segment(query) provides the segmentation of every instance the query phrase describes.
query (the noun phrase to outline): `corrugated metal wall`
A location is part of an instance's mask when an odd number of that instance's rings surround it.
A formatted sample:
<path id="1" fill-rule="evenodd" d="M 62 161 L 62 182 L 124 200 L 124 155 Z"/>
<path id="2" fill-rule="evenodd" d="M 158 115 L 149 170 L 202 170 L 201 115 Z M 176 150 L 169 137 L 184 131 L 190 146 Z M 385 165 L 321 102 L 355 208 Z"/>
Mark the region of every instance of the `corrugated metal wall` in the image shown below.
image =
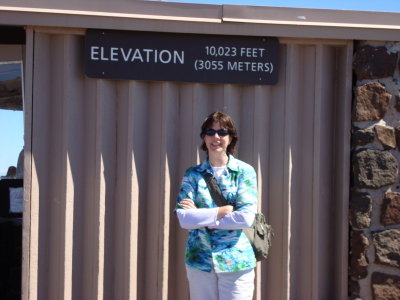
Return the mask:
<path id="1" fill-rule="evenodd" d="M 173 211 L 181 178 L 185 169 L 201 160 L 199 128 L 206 115 L 215 110 L 222 110 L 232 115 L 239 129 L 238 157 L 254 166 L 258 173 L 261 209 L 267 216 L 276 231 L 270 261 L 261 263 L 257 269 L 257 289 L 255 299 L 343 299 L 347 297 L 347 222 L 352 44 L 344 41 L 281 39 L 281 59 L 279 82 L 276 86 L 226 85 L 187 83 L 98 80 L 85 78 L 83 66 L 83 32 L 54 31 L 30 28 L 27 37 L 26 98 L 26 180 L 23 299 L 150 299 L 189 299 L 183 259 L 186 232 L 180 229 Z"/>

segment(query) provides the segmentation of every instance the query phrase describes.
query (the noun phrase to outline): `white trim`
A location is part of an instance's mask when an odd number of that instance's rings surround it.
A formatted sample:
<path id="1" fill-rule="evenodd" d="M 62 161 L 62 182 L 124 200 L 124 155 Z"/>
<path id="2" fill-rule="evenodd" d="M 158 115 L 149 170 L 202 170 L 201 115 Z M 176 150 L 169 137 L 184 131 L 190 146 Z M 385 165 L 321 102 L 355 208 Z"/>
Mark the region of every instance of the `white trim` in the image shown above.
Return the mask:
<path id="1" fill-rule="evenodd" d="M 141 19 L 163 20 L 182 21 L 209 22 L 210 23 L 220 23 L 223 21 L 218 18 L 205 18 L 195 17 L 173 16 L 156 15 L 146 14 L 135 14 L 125 13 L 109 12 L 97 11 L 75 10 L 56 9 L 40 8 L 16 7 L 0 6 L 0 11 L 20 12 L 39 13 L 57 14 L 72 15 L 92 16 L 124 18 Z"/>
<path id="2" fill-rule="evenodd" d="M 356 28 L 363 28 L 384 29 L 400 29 L 400 25 L 391 25 L 369 24 L 344 23 L 324 22 L 316 22 L 294 21 L 287 21 L 273 20 L 253 19 L 231 18 L 223 18 L 222 20 L 225 22 L 251 23 L 261 24 L 280 25 L 284 25 L 307 26 L 312 26 L 333 27 Z"/>

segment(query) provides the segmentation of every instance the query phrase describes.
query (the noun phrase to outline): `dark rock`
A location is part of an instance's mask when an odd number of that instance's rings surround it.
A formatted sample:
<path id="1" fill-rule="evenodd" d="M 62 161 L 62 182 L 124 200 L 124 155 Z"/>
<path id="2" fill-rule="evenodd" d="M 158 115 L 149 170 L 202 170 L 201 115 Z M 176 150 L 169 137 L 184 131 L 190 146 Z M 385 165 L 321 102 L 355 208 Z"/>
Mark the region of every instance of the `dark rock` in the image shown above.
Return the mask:
<path id="1" fill-rule="evenodd" d="M 396 143 L 395 132 L 394 128 L 386 126 L 378 125 L 374 126 L 377 138 L 382 144 L 385 148 L 392 148 L 390 149 L 396 148 Z"/>
<path id="2" fill-rule="evenodd" d="M 367 45 L 358 50 L 355 55 L 353 65 L 354 70 L 356 74 L 357 80 L 371 79 L 375 79 L 393 76 L 396 66 L 397 59 L 398 55 L 397 53 L 388 53 L 386 47 L 374 47 Z"/>
<path id="3" fill-rule="evenodd" d="M 393 275 L 386 274 L 374 272 L 371 277 L 371 283 L 373 295 L 373 300 L 400 300 L 400 277 Z"/>
<path id="4" fill-rule="evenodd" d="M 400 96 L 396 95 L 394 96 L 395 98 L 395 107 L 398 112 L 400 112 Z"/>
<path id="5" fill-rule="evenodd" d="M 387 92 L 384 86 L 379 83 L 375 82 L 371 82 L 361 86 L 355 87 L 354 91 L 353 116 L 352 115 L 353 121 L 370 121 L 379 120 L 383 118 L 385 114 L 389 107 L 390 100 L 392 95 Z"/>
<path id="6" fill-rule="evenodd" d="M 400 266 L 400 229 L 391 229 L 387 230 L 373 233 L 373 241 L 375 248 L 375 260 L 377 263 L 399 268 Z"/>
<path id="7" fill-rule="evenodd" d="M 399 225 L 400 223 L 400 193 L 394 192 L 389 192 L 385 194 L 385 196 L 382 207 L 381 214 L 381 223 L 385 226 L 395 225 Z"/>
<path id="8" fill-rule="evenodd" d="M 349 270 L 349 274 L 352 278 L 356 279 L 360 279 L 365 278 L 368 274 L 367 268 L 369 263 L 366 254 L 369 244 L 368 238 L 364 235 L 362 231 L 352 231 L 350 238 L 350 255 Z"/>
<path id="9" fill-rule="evenodd" d="M 349 278 L 348 283 L 348 295 L 354 297 L 359 297 L 360 291 L 360 286 L 358 281 L 351 278 Z"/>
<path id="10" fill-rule="evenodd" d="M 395 135 L 397 148 L 400 149 L 400 127 L 396 127 L 395 130 Z"/>
<path id="11" fill-rule="evenodd" d="M 365 145 L 374 141 L 375 135 L 374 131 L 371 129 L 361 129 L 355 131 L 352 136 L 352 142 L 353 146 L 361 146 Z"/>
<path id="12" fill-rule="evenodd" d="M 371 196 L 367 193 L 354 191 L 351 193 L 350 204 L 350 210 L 349 214 L 350 214 L 349 220 L 351 225 L 353 229 L 359 229 L 357 230 L 368 228 L 370 227 L 371 221 L 372 201 Z"/>
<path id="13" fill-rule="evenodd" d="M 370 150 L 363 150 L 353 154 L 353 169 L 354 183 L 356 188 L 368 188 L 377 189 L 381 187 L 395 183 L 397 179 L 398 165 L 396 158 L 388 151 Z"/>

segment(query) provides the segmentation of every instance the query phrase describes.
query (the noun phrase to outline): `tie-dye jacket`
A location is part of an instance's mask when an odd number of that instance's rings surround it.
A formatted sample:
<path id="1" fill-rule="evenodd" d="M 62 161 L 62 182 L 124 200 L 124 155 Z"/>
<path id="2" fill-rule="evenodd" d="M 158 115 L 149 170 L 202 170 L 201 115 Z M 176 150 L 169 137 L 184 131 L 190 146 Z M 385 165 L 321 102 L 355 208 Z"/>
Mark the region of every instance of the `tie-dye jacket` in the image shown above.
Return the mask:
<path id="1" fill-rule="evenodd" d="M 203 228 L 189 230 L 189 235 L 186 247 L 186 265 L 203 271 L 210 272 L 214 266 L 215 272 L 236 272 L 256 267 L 256 261 L 252 247 L 248 239 L 241 229 L 229 230 L 212 229 L 203 227 Z M 218 182 L 220 188 L 224 196 L 236 210 L 249 210 L 256 213 L 257 207 L 257 185 L 256 174 L 253 167 L 237 159 L 230 155 L 227 167 L 228 171 L 227 175 L 220 178 Z M 178 197 L 177 209 L 182 209 L 178 203 L 186 198 L 192 199 L 198 208 L 211 208 L 216 206 L 212 199 L 203 176 L 205 172 L 213 173 L 212 167 L 206 159 L 202 164 L 191 167 L 185 172 Z"/>

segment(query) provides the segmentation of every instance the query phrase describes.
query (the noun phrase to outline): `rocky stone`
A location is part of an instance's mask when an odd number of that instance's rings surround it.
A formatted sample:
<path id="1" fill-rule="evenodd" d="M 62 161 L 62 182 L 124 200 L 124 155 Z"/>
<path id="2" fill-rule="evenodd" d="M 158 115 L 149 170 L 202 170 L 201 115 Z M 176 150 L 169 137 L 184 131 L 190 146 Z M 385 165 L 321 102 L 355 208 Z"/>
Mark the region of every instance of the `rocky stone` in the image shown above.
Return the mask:
<path id="1" fill-rule="evenodd" d="M 385 194 L 385 197 L 383 201 L 381 213 L 381 221 L 382 225 L 386 226 L 395 225 L 399 225 L 400 223 L 400 193 L 396 192 L 389 192 Z"/>
<path id="2" fill-rule="evenodd" d="M 353 156 L 353 173 L 354 183 L 356 188 L 370 188 L 375 189 L 395 183 L 397 179 L 398 165 L 396 158 L 388 151 L 372 150 L 367 149 L 367 150 L 358 151 Z"/>
<path id="3" fill-rule="evenodd" d="M 352 138 L 352 142 L 353 146 L 361 146 L 365 145 L 374 141 L 375 135 L 374 131 L 372 129 L 368 128 L 369 129 L 360 129 L 353 132 Z"/>
<path id="4" fill-rule="evenodd" d="M 375 261 L 380 264 L 387 265 L 394 267 L 400 268 L 400 229 L 390 229 L 382 231 L 373 233 L 373 241 L 375 248 Z"/>
<path id="5" fill-rule="evenodd" d="M 352 191 L 350 199 L 350 210 L 349 214 L 350 214 L 349 220 L 352 227 L 354 229 L 360 230 L 361 229 L 369 228 L 371 223 L 372 200 L 370 194 L 363 192 Z"/>
<path id="6" fill-rule="evenodd" d="M 371 283 L 373 295 L 373 300 L 400 300 L 400 277 L 394 275 L 390 275 L 376 272 L 374 272 L 371 277 Z"/>
<path id="7" fill-rule="evenodd" d="M 388 53 L 386 47 L 374 47 L 367 45 L 358 50 L 355 55 L 353 63 L 353 67 L 356 75 L 357 80 L 372 79 L 382 78 L 387 77 L 393 76 L 396 66 L 397 59 L 398 55 L 397 53 Z"/>
<path id="8" fill-rule="evenodd" d="M 390 100 L 392 95 L 387 92 L 384 86 L 379 83 L 375 82 L 370 82 L 361 86 L 355 87 L 354 92 L 353 115 L 353 121 L 372 121 L 382 119 L 389 107 Z"/>
<path id="9" fill-rule="evenodd" d="M 400 149 L 400 127 L 396 127 L 395 130 L 395 135 L 397 148 Z"/>
<path id="10" fill-rule="evenodd" d="M 385 148 L 390 148 L 392 149 L 396 147 L 396 141 L 395 132 L 394 128 L 386 126 L 379 125 L 375 125 L 374 128 L 377 138 L 382 144 Z"/>
<path id="11" fill-rule="evenodd" d="M 362 231 L 352 231 L 350 238 L 350 255 L 349 270 L 349 274 L 352 278 L 356 279 L 360 279 L 365 278 L 368 274 L 368 259 L 366 254 L 369 244 L 368 238 L 364 235 Z"/>

